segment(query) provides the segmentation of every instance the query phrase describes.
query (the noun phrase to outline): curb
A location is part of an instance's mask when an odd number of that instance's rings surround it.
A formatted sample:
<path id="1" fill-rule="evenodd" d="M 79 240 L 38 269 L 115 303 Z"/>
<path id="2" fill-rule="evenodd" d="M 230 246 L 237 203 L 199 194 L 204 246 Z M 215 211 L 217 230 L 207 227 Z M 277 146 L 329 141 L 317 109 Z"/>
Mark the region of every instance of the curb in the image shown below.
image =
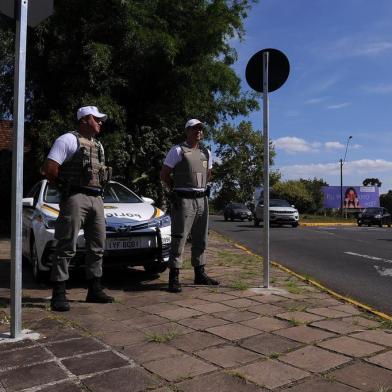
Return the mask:
<path id="1" fill-rule="evenodd" d="M 362 303 L 340 294 L 330 289 L 316 281 L 308 278 L 302 275 L 297 273 L 275 261 L 270 261 L 271 265 L 291 275 L 296 277 L 301 280 L 314 286 L 328 293 L 335 298 L 340 299 L 375 315 L 388 321 L 392 321 L 392 316 L 379 311 L 366 304 Z M 215 231 L 219 235 L 226 239 L 230 242 L 237 248 L 242 250 L 247 253 L 257 257 L 262 258 L 261 256 L 256 254 L 249 249 L 243 245 L 236 242 L 228 238 L 220 233 Z"/>
<path id="2" fill-rule="evenodd" d="M 318 223 L 314 222 L 310 223 L 312 222 L 306 223 L 300 223 L 300 226 L 306 226 L 310 227 L 319 226 L 357 226 L 357 224 L 353 222 L 352 223 L 336 222 L 331 222 L 329 223 L 325 222 L 320 222 Z"/>

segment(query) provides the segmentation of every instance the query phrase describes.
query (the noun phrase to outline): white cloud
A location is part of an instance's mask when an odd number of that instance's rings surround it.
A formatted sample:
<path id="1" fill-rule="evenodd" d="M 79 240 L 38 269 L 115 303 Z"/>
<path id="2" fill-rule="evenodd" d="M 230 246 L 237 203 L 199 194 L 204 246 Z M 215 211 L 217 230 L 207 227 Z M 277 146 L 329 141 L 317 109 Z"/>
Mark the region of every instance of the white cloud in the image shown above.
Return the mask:
<path id="1" fill-rule="evenodd" d="M 378 94 L 387 94 L 392 93 L 392 84 L 384 84 L 380 85 L 370 86 L 363 87 L 363 91 L 364 89 L 366 92 Z"/>
<path id="2" fill-rule="evenodd" d="M 329 109 L 334 109 L 332 110 L 339 109 L 352 105 L 351 104 L 350 102 L 349 102 L 343 102 L 345 103 L 336 104 L 327 106 L 326 108 Z"/>
<path id="3" fill-rule="evenodd" d="M 316 177 L 324 177 L 328 175 L 340 175 L 340 162 L 335 162 L 333 163 L 318 163 L 298 165 L 283 166 L 279 168 L 285 179 L 311 178 Z M 345 175 L 361 174 L 363 176 L 374 176 L 378 173 L 389 172 L 392 170 L 392 161 L 388 161 L 380 159 L 373 160 L 371 159 L 363 159 L 361 160 L 345 162 L 344 171 Z"/>
<path id="4" fill-rule="evenodd" d="M 305 101 L 305 104 L 315 104 L 325 101 L 326 98 L 325 97 L 321 97 L 319 98 L 315 98 L 309 99 Z"/>
<path id="5" fill-rule="evenodd" d="M 274 141 L 274 145 L 276 149 L 284 150 L 289 153 L 304 152 L 317 152 L 321 144 L 316 142 L 314 143 L 307 142 L 306 140 L 300 138 L 287 136 L 287 137 L 278 138 Z"/>
<path id="6" fill-rule="evenodd" d="M 332 142 L 327 142 L 324 144 L 326 149 L 329 150 L 336 150 L 345 148 L 345 144 L 344 146 L 342 143 L 335 141 L 330 141 Z"/>

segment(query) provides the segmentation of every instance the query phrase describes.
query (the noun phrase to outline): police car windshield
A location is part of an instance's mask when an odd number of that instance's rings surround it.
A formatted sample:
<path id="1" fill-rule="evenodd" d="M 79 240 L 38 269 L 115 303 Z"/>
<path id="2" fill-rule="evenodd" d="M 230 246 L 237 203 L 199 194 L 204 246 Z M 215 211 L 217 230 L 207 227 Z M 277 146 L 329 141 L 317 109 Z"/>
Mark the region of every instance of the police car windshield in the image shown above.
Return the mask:
<path id="1" fill-rule="evenodd" d="M 106 186 L 103 198 L 104 203 L 141 203 L 142 201 L 137 195 L 120 184 L 118 183 L 110 183 Z"/>
<path id="2" fill-rule="evenodd" d="M 106 187 L 103 197 L 104 203 L 141 203 L 142 201 L 137 195 L 120 184 L 118 183 L 109 183 Z M 48 184 L 44 193 L 44 202 L 49 203 L 59 204 L 60 200 L 60 196 L 58 190 L 52 185 Z"/>

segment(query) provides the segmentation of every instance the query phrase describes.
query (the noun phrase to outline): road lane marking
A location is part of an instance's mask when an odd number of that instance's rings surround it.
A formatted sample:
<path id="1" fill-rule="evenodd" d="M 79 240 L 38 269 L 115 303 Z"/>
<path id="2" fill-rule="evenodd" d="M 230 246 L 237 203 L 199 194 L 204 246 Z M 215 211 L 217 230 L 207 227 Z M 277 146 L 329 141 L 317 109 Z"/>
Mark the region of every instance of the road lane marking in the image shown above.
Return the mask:
<path id="1" fill-rule="evenodd" d="M 362 254 L 360 254 L 352 252 L 344 252 L 344 253 L 349 255 L 356 256 L 368 259 L 374 261 L 381 261 L 387 263 L 391 263 L 392 265 L 392 260 L 387 259 L 373 256 Z"/>

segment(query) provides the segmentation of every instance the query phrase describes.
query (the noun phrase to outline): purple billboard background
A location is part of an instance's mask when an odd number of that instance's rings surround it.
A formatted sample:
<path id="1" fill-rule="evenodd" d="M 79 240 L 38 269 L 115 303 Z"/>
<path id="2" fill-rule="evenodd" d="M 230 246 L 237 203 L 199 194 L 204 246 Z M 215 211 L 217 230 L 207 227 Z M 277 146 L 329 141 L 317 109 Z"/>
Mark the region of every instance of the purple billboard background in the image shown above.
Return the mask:
<path id="1" fill-rule="evenodd" d="M 378 187 L 370 186 L 343 186 L 343 192 L 344 208 L 356 208 L 379 207 L 379 191 Z M 323 198 L 323 204 L 324 208 L 341 208 L 341 190 L 340 186 L 322 186 Z"/>

